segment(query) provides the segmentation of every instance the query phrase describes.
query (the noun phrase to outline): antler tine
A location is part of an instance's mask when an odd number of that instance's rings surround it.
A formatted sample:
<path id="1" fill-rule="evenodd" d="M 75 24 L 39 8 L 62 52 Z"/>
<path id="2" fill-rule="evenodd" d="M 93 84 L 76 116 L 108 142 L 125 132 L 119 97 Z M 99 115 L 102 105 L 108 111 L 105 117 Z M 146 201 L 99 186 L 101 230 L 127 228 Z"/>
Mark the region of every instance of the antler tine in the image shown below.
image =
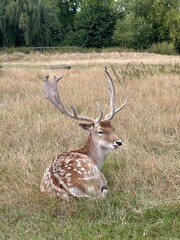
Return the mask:
<path id="1" fill-rule="evenodd" d="M 96 119 L 95 123 L 100 123 L 100 121 L 101 121 L 103 117 L 103 113 L 102 108 L 99 102 L 96 102 L 96 104 L 100 113 L 99 117 Z"/>
<path id="2" fill-rule="evenodd" d="M 120 111 L 126 106 L 128 102 L 128 98 L 126 98 L 125 102 L 118 108 L 115 110 L 115 114 Z"/>
<path id="3" fill-rule="evenodd" d="M 110 113 L 108 114 L 104 117 L 106 120 L 110 120 L 114 117 L 115 113 L 115 89 L 113 81 L 111 76 L 106 67 L 105 67 L 104 71 L 109 81 L 109 87 L 108 87 L 110 94 Z"/>
<path id="4" fill-rule="evenodd" d="M 128 98 L 126 98 L 125 102 L 118 108 L 116 109 L 114 115 L 120 111 L 126 106 L 128 102 Z M 110 120 L 113 118 L 109 119 L 111 115 L 111 113 L 110 113 L 106 115 L 105 118 L 106 120 Z"/>
<path id="5" fill-rule="evenodd" d="M 44 85 L 45 95 L 48 100 L 57 108 L 59 109 L 61 113 L 66 115 L 71 118 L 78 120 L 92 122 L 94 122 L 94 119 L 91 118 L 78 115 L 76 110 L 72 107 L 71 108 L 72 112 L 68 111 L 67 109 L 62 102 L 58 92 L 57 83 L 58 85 L 59 80 L 63 78 L 63 76 L 59 77 L 54 76 L 54 78 L 53 82 L 49 82 L 48 80 L 49 76 L 46 76 L 44 80 Z"/>
<path id="6" fill-rule="evenodd" d="M 125 107 L 128 102 L 128 98 L 126 98 L 125 102 L 121 105 L 123 106 L 118 107 L 120 108 L 115 109 L 115 89 L 113 81 L 111 76 L 106 67 L 105 68 L 104 70 L 107 77 L 109 81 L 110 85 L 110 87 L 108 87 L 108 88 L 110 92 L 110 113 L 107 114 L 104 118 L 105 120 L 109 120 L 109 121 L 113 118 L 116 113 L 120 111 Z"/>

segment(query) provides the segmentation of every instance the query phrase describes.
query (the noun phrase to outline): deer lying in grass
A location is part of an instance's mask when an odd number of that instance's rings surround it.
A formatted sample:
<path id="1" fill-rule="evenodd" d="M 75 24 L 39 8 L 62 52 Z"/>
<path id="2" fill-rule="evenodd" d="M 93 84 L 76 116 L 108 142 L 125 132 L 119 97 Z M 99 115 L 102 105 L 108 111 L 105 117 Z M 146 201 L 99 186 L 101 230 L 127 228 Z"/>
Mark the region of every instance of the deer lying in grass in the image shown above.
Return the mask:
<path id="1" fill-rule="evenodd" d="M 41 191 L 53 195 L 66 198 L 70 196 L 77 197 L 104 197 L 107 192 L 107 182 L 104 176 L 101 172 L 101 169 L 105 158 L 108 154 L 110 149 L 115 149 L 123 144 L 122 142 L 117 136 L 114 131 L 114 128 L 109 121 L 119 112 L 124 108 L 127 103 L 127 99 L 121 107 L 115 109 L 115 88 L 111 76 L 106 68 L 105 68 L 104 72 L 109 81 L 110 101 L 110 113 L 109 113 L 103 117 L 102 107 L 98 104 L 97 104 L 100 114 L 97 119 L 78 115 L 76 110 L 72 106 L 70 111 L 64 106 L 58 92 L 57 86 L 58 82 L 62 77 L 57 78 L 55 75 L 52 83 L 48 81 L 48 77 L 47 75 L 44 81 L 44 85 L 46 96 L 52 103 L 55 107 L 59 109 L 61 113 L 66 115 L 71 118 L 85 122 L 78 125 L 89 132 L 88 139 L 84 147 L 80 149 L 63 153 L 56 157 L 45 171 L 41 184 Z"/>

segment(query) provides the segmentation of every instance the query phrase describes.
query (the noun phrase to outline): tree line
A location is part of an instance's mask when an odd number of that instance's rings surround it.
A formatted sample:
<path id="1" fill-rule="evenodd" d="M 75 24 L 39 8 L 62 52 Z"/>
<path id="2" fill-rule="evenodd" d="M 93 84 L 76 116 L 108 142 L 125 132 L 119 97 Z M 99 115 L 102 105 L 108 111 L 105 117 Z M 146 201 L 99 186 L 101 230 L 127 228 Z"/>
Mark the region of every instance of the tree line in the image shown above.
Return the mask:
<path id="1" fill-rule="evenodd" d="M 11 47 L 32 46 L 36 47 L 45 46 L 79 46 L 89 48 L 98 48 L 116 46 L 124 48 L 141 49 L 145 49 L 155 43 L 167 42 L 172 44 L 180 52 L 180 0 L 88 0 L 1 0 L 0 9 L 0 47 Z"/>

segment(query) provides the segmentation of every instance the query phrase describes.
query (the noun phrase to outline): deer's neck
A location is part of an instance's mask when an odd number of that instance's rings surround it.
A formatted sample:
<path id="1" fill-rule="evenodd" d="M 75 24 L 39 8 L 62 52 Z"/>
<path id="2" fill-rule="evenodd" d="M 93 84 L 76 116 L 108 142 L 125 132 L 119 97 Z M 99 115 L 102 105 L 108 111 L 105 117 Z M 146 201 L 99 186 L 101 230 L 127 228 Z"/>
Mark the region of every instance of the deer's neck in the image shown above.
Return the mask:
<path id="1" fill-rule="evenodd" d="M 81 149 L 77 151 L 83 154 L 85 154 L 91 158 L 96 162 L 98 169 L 101 169 L 106 156 L 108 155 L 109 151 L 108 149 L 104 148 L 103 148 L 93 141 L 93 139 L 91 133 L 90 134 L 87 141 L 85 145 L 82 149 Z"/>

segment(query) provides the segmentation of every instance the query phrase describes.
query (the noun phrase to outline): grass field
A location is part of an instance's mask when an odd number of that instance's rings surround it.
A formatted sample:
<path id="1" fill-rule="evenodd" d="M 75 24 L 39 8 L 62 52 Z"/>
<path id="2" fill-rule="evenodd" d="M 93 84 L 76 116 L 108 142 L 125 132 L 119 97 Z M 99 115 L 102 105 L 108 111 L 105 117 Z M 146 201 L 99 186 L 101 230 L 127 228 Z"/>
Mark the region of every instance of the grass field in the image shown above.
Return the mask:
<path id="1" fill-rule="evenodd" d="M 148 239 L 176 240 L 180 239 L 180 56 L 165 56 L 143 53 L 125 53 L 45 54 L 36 53 L 27 55 L 22 53 L 4 54 L 0 54 L 0 63 L 3 67 L 0 71 L 0 209 L 0 240 L 32 240 L 57 239 L 66 240 L 77 239 L 88 240 L 95 239 L 107 240 L 111 239 L 124 240 L 131 239 L 135 240 Z M 45 75 L 63 75 L 64 77 L 60 84 L 60 90 L 66 106 L 75 106 L 80 113 L 94 117 L 98 114 L 95 102 L 99 101 L 102 105 L 105 112 L 108 111 L 108 94 L 105 86 L 107 82 L 102 71 L 106 65 L 114 77 L 117 94 L 117 105 L 121 104 L 125 98 L 129 96 L 129 105 L 113 119 L 117 135 L 124 140 L 123 146 L 110 154 L 102 170 L 107 179 L 110 190 L 106 199 L 101 200 L 79 199 L 73 199 L 67 202 L 54 198 L 45 196 L 39 191 L 39 186 L 44 170 L 54 156 L 62 152 L 75 149 L 83 145 L 88 134 L 78 127 L 77 122 L 62 115 L 44 98 L 42 84 L 42 80 Z M 59 64 L 68 64 L 72 66 L 71 70 L 45 69 Z"/>

